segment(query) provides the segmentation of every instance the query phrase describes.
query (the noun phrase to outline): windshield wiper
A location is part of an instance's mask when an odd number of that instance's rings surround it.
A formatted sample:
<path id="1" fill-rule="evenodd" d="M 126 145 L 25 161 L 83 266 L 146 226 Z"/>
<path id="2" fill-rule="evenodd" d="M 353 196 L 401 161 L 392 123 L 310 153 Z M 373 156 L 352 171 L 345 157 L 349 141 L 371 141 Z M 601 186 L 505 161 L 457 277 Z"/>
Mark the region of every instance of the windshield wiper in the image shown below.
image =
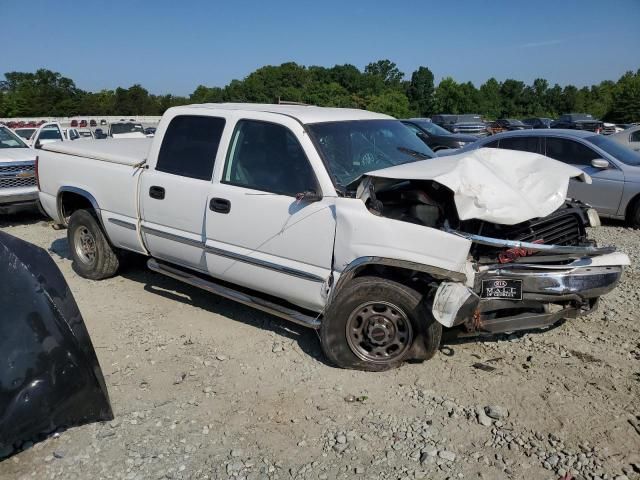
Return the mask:
<path id="1" fill-rule="evenodd" d="M 433 157 L 428 156 L 428 155 L 418 151 L 410 149 L 405 147 L 400 146 L 396 149 L 400 151 L 416 158 L 425 159 L 429 159 Z"/>

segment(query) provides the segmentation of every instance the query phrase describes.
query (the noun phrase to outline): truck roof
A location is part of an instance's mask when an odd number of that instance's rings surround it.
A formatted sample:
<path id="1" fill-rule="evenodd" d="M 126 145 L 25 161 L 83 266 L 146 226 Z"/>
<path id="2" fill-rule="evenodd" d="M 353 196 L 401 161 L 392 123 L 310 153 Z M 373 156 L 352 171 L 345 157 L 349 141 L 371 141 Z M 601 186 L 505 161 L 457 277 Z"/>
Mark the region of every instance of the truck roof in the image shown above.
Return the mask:
<path id="1" fill-rule="evenodd" d="M 357 109 L 322 107 L 303 105 L 275 104 L 239 103 L 211 103 L 207 104 L 199 104 L 173 107 L 176 111 L 189 108 L 198 108 L 216 110 L 231 110 L 251 112 L 268 112 L 292 117 L 304 124 L 338 121 L 385 119 L 394 119 L 393 117 L 378 113 Z"/>

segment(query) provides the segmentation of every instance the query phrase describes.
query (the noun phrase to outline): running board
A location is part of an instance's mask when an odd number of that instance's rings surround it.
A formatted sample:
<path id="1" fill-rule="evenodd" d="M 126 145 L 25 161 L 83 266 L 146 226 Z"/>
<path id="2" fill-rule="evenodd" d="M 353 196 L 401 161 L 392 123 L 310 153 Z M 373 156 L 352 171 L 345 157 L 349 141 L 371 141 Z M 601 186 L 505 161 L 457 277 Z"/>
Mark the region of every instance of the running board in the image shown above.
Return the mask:
<path id="1" fill-rule="evenodd" d="M 319 319 L 259 297 L 247 294 L 213 282 L 202 278 L 179 268 L 165 264 L 152 258 L 147 261 L 147 267 L 153 271 L 215 294 L 279 317 L 309 328 L 316 329 L 320 329 L 320 323 Z"/>

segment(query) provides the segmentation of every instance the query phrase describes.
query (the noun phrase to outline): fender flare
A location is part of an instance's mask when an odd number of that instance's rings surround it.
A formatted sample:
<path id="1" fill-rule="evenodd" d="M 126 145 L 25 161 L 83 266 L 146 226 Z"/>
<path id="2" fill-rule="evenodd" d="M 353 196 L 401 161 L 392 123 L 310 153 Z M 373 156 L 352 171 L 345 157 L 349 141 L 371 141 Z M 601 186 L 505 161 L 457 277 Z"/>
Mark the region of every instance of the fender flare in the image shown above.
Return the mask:
<path id="1" fill-rule="evenodd" d="M 338 280 L 333 287 L 330 292 L 325 310 L 333 301 L 338 291 L 340 290 L 353 279 L 360 269 L 368 265 L 378 265 L 387 266 L 422 272 L 431 275 L 435 278 L 445 280 L 451 280 L 455 282 L 466 282 L 466 275 L 463 273 L 449 270 L 434 266 L 409 261 L 383 257 L 371 256 L 359 257 L 350 262 L 340 274 Z"/>
<path id="2" fill-rule="evenodd" d="M 92 194 L 85 190 L 77 187 L 71 186 L 61 186 L 56 195 L 57 213 L 59 219 L 63 225 L 67 226 L 66 220 L 63 214 L 62 205 L 62 194 L 66 192 L 76 194 L 81 196 L 87 199 L 91 204 L 93 208 L 96 212 L 98 219 L 103 229 L 104 229 L 104 225 L 102 219 L 101 210 L 95 198 Z"/>

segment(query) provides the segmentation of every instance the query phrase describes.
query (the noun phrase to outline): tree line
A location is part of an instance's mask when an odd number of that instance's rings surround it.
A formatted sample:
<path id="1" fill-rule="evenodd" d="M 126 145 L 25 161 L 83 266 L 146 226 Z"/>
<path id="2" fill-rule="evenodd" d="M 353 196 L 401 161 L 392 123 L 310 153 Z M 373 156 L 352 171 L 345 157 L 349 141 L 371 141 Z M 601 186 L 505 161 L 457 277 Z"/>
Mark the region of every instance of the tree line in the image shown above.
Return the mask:
<path id="1" fill-rule="evenodd" d="M 291 62 L 259 68 L 242 80 L 233 80 L 224 87 L 199 86 L 188 96 L 154 95 L 138 84 L 129 87 L 89 92 L 79 89 L 71 79 L 45 69 L 34 72 L 7 72 L 0 84 L 0 117 L 42 117 L 118 115 L 160 115 L 169 107 L 192 103 L 225 102 L 244 102 L 275 103 L 281 100 L 324 106 L 360 108 L 392 115 L 396 117 L 427 116 L 438 113 L 478 113 L 489 119 L 509 117 L 521 118 L 529 116 L 552 117 L 571 112 L 589 113 L 598 118 L 614 122 L 640 122 L 640 70 L 627 72 L 616 81 L 608 80 L 589 87 L 550 85 L 546 79 L 538 78 L 529 85 L 522 81 L 511 79 L 499 81 L 491 77 L 478 88 L 471 82 L 459 82 L 448 76 L 435 85 L 433 72 L 427 67 L 421 66 L 408 77 L 390 59 L 369 63 L 362 71 L 351 64 L 338 65 L 328 68 L 320 66 L 304 66 Z"/>

